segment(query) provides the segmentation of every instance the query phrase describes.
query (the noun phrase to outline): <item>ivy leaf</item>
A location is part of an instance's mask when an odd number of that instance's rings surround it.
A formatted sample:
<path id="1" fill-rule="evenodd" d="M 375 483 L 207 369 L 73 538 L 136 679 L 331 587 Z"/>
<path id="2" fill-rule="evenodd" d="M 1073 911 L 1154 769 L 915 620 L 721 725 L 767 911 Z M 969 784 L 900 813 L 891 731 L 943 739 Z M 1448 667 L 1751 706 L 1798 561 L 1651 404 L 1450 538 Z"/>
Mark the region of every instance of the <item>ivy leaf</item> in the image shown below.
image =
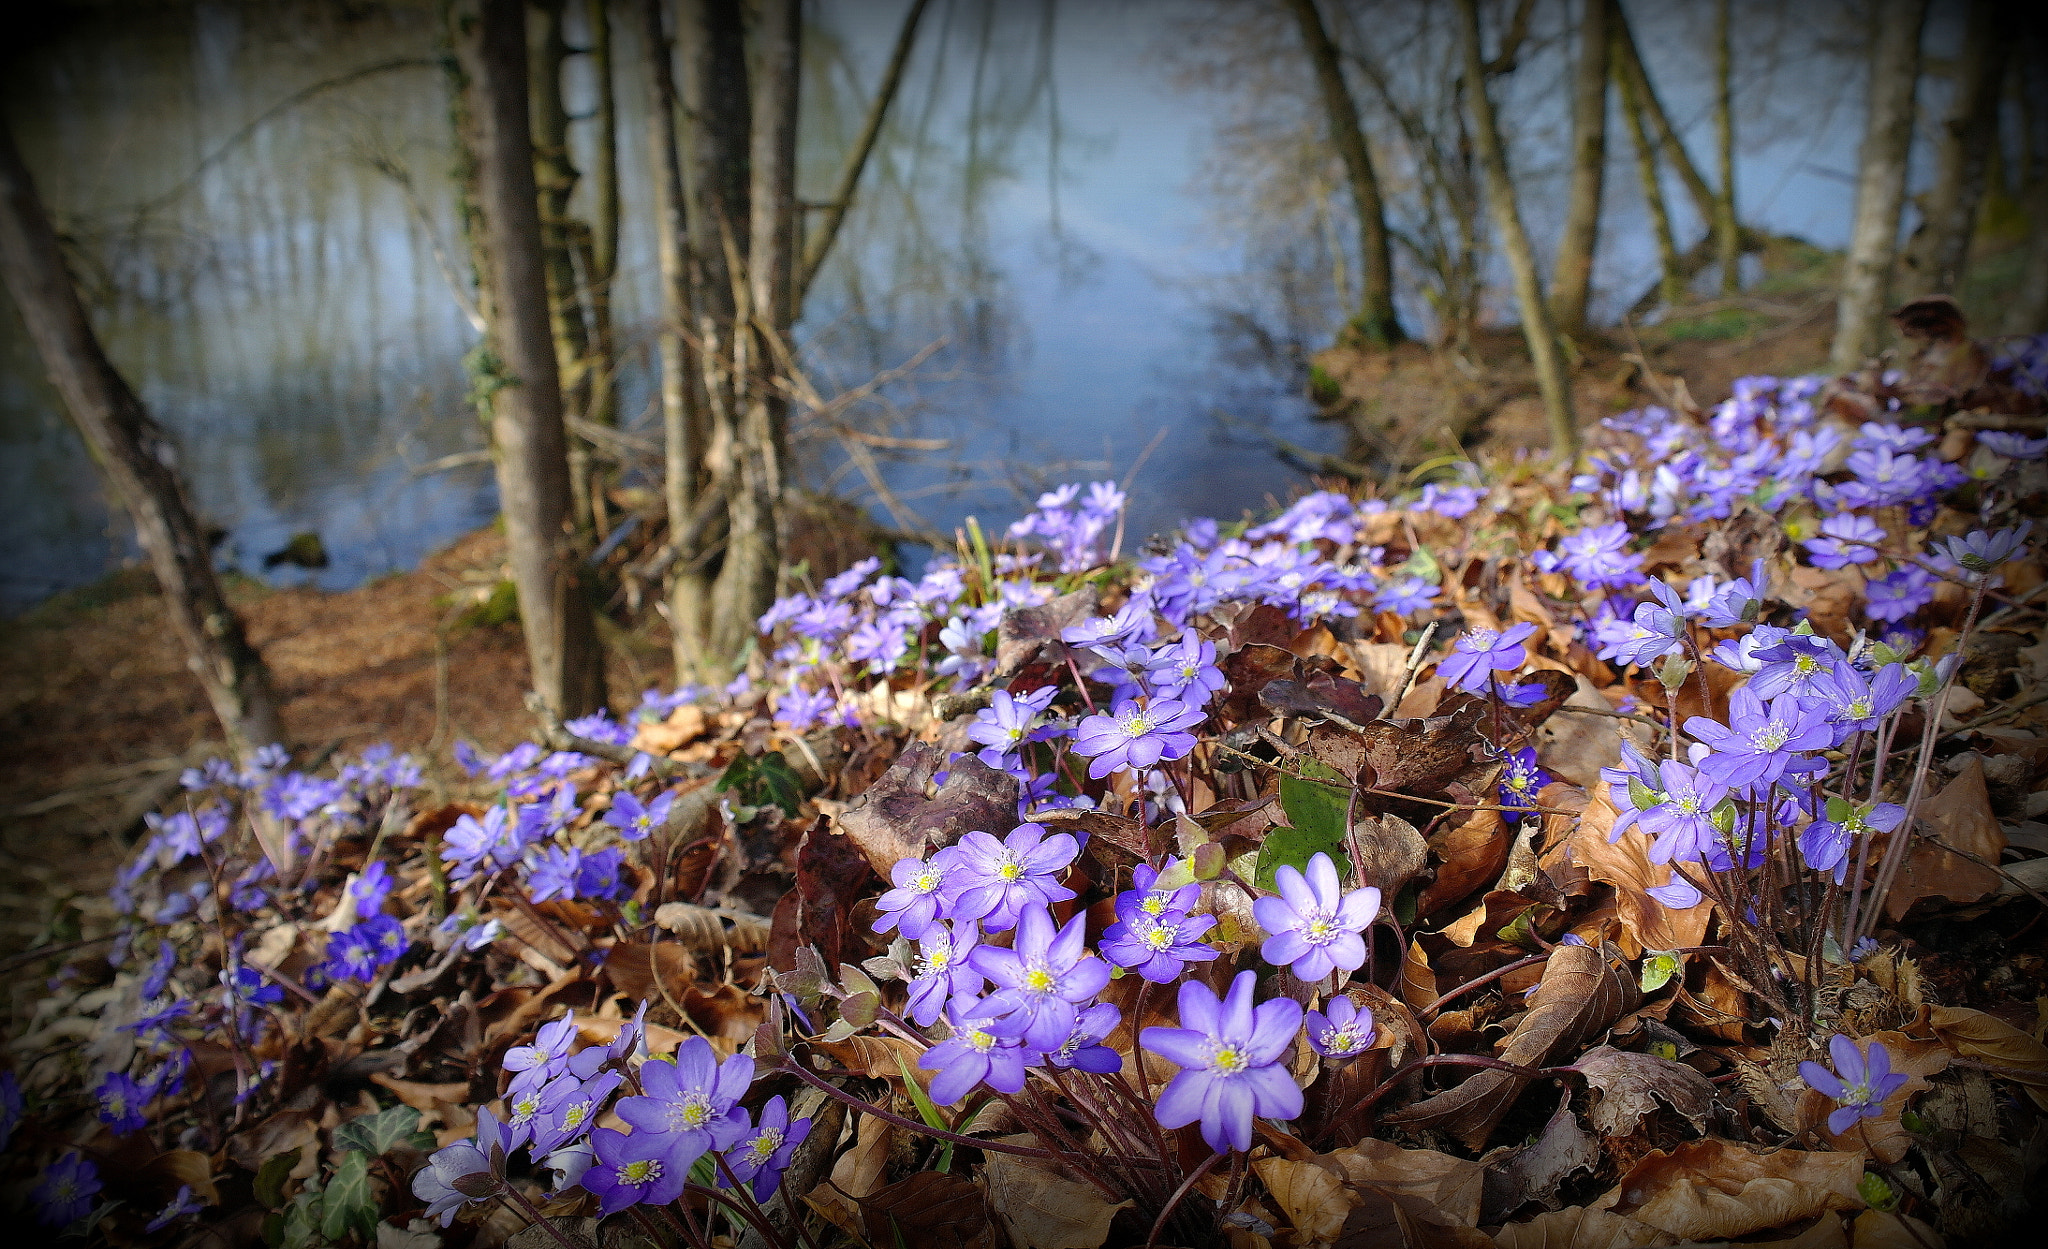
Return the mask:
<path id="1" fill-rule="evenodd" d="M 320 1220 L 320 1233 L 329 1240 L 339 1240 L 351 1230 L 358 1232 L 364 1240 L 374 1242 L 380 1211 L 371 1189 L 368 1165 L 370 1154 L 352 1149 L 343 1154 L 341 1164 L 324 1191 L 324 1204 Z"/>
<path id="2" fill-rule="evenodd" d="M 299 1161 L 302 1149 L 296 1148 L 266 1158 L 254 1181 L 253 1190 L 257 1202 L 266 1209 L 275 1210 L 284 1205 L 283 1185 Z"/>
<path id="3" fill-rule="evenodd" d="M 335 1129 L 334 1142 L 338 1149 L 346 1151 L 362 1151 L 372 1156 L 380 1156 L 401 1144 L 409 1144 L 420 1150 L 430 1149 L 435 1141 L 431 1134 L 417 1131 L 420 1112 L 411 1106 L 398 1105 L 372 1115 L 361 1116 Z"/>
<path id="4" fill-rule="evenodd" d="M 1280 865 L 1287 865 L 1303 871 L 1316 852 L 1327 853 L 1338 866 L 1340 877 L 1349 871 L 1348 857 L 1343 852 L 1350 795 L 1349 781 L 1334 768 L 1317 760 L 1304 758 L 1300 763 L 1301 775 L 1283 773 L 1280 782 L 1280 801 L 1291 827 L 1272 829 L 1260 847 L 1254 883 L 1262 888 L 1276 889 L 1275 872 Z"/>

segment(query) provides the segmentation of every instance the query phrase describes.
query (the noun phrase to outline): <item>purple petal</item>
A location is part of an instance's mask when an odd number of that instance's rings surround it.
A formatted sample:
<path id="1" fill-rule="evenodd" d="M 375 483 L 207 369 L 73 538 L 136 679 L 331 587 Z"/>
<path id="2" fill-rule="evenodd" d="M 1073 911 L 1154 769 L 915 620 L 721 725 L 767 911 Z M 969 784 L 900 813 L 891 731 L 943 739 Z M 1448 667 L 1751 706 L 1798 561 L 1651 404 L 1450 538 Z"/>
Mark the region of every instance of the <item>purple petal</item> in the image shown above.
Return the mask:
<path id="1" fill-rule="evenodd" d="M 1162 1127 L 1179 1128 L 1202 1118 L 1207 1091 L 1215 1079 L 1206 1072 L 1192 1069 L 1183 1071 L 1175 1076 L 1158 1098 L 1156 1116 Z"/>
<path id="2" fill-rule="evenodd" d="M 1209 1036 L 1218 1035 L 1222 1020 L 1221 1004 L 1211 990 L 1199 981 L 1189 980 L 1182 984 L 1178 997 L 1179 1019 L 1184 1028 L 1196 1030 Z"/>
<path id="3" fill-rule="evenodd" d="M 1140 1043 L 1143 1048 L 1164 1057 L 1182 1068 L 1197 1070 L 1207 1069 L 1210 1041 L 1205 1034 L 1191 1029 L 1154 1026 L 1143 1029 L 1140 1036 Z"/>
<path id="4" fill-rule="evenodd" d="M 1341 886 L 1334 863 L 1326 853 L 1318 852 L 1309 861 L 1306 879 L 1315 896 L 1318 907 L 1326 911 L 1336 910 L 1339 901 Z"/>
<path id="5" fill-rule="evenodd" d="M 1262 1117 L 1289 1121 L 1299 1116 L 1303 1107 L 1303 1094 L 1287 1071 L 1279 1065 L 1258 1066 L 1243 1073 L 1237 1078 L 1244 1083 L 1252 1094 L 1255 1113 Z"/>

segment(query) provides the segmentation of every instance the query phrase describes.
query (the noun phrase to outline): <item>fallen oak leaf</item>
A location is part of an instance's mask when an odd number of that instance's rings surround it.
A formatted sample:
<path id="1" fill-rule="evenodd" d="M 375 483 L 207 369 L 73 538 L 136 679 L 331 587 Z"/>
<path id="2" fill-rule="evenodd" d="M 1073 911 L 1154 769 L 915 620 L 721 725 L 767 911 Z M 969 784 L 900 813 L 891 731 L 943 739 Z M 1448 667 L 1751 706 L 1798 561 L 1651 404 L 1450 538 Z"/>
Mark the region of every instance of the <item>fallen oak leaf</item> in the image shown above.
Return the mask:
<path id="1" fill-rule="evenodd" d="M 1499 1055 L 1502 1062 L 1525 1068 L 1542 1067 L 1553 1055 L 1572 1050 L 1638 1004 L 1641 995 L 1626 964 L 1609 953 L 1584 946 L 1561 945 L 1552 952 L 1527 1011 Z M 1528 1083 L 1527 1076 L 1489 1067 L 1455 1087 L 1384 1117 L 1386 1123 L 1417 1127 L 1442 1127 L 1474 1150 L 1481 1148 Z"/>
<path id="2" fill-rule="evenodd" d="M 1633 1133 L 1661 1102 L 1692 1124 L 1695 1131 L 1703 1131 L 1716 1096 L 1712 1081 L 1690 1066 L 1653 1055 L 1623 1051 L 1604 1044 L 1585 1053 L 1570 1066 L 1584 1077 L 1593 1095 L 1587 1114 L 1594 1128 L 1605 1136 L 1624 1136 Z"/>
<path id="3" fill-rule="evenodd" d="M 1857 1189 L 1866 1165 L 1862 1152 L 1816 1152 L 1788 1149 L 1759 1153 L 1730 1141 L 1710 1137 L 1684 1144 L 1669 1152 L 1655 1151 L 1641 1160 L 1595 1205 L 1659 1229 L 1683 1240 L 1722 1240 L 1792 1224 L 1832 1211 L 1861 1210 L 1866 1204 Z"/>

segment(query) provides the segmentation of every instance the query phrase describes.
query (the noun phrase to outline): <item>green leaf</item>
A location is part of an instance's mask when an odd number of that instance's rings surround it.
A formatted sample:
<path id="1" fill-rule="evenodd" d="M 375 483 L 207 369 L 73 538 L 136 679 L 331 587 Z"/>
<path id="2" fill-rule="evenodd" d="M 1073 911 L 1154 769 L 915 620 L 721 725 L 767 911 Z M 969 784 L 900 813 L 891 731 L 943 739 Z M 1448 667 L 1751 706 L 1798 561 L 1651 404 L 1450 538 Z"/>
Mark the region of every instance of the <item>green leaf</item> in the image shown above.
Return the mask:
<path id="1" fill-rule="evenodd" d="M 275 1210 L 284 1205 L 283 1185 L 298 1162 L 301 1155 L 301 1149 L 296 1147 L 283 1153 L 271 1156 L 264 1160 L 253 1185 L 254 1195 L 258 1203 L 266 1209 Z"/>
<path id="2" fill-rule="evenodd" d="M 360 1150 L 349 1150 L 343 1154 L 341 1163 L 325 1190 L 325 1200 L 319 1229 L 328 1240 L 339 1240 L 351 1231 L 357 1232 L 366 1241 L 374 1242 L 380 1210 L 371 1188 L 368 1166 L 370 1155 Z"/>
<path id="3" fill-rule="evenodd" d="M 1652 992 L 1673 980 L 1681 971 L 1682 961 L 1678 953 L 1667 951 L 1646 951 L 1647 956 L 1642 963 L 1640 974 L 1640 986 L 1644 993 Z"/>
<path id="4" fill-rule="evenodd" d="M 1539 912 L 1551 910 L 1547 906 L 1537 905 L 1523 910 L 1497 932 L 1497 938 L 1533 952 L 1541 948 L 1536 938 L 1536 924 Z"/>
<path id="5" fill-rule="evenodd" d="M 321 1240 L 320 1225 L 324 1205 L 323 1194 L 317 1191 L 306 1191 L 298 1194 L 285 1214 L 279 1242 L 282 1249 L 306 1249 Z"/>
<path id="6" fill-rule="evenodd" d="M 430 1149 L 435 1141 L 431 1134 L 418 1131 L 419 1112 L 410 1106 L 398 1105 L 371 1115 L 361 1116 L 335 1129 L 334 1142 L 339 1150 L 361 1150 L 373 1156 L 380 1156 L 401 1144 L 410 1144 L 415 1148 Z"/>
<path id="7" fill-rule="evenodd" d="M 1898 1195 L 1885 1178 L 1873 1172 L 1866 1172 L 1857 1185 L 1858 1193 L 1871 1208 L 1881 1211 L 1889 1211 L 1898 1205 Z"/>
<path id="8" fill-rule="evenodd" d="M 1302 871 L 1317 852 L 1327 853 L 1337 863 L 1341 876 L 1348 871 L 1348 860 L 1343 852 L 1350 795 L 1349 782 L 1335 769 L 1314 759 L 1301 760 L 1302 775 L 1283 773 L 1280 782 L 1281 805 L 1292 827 L 1272 829 L 1260 848 L 1254 884 L 1274 890 L 1277 867 L 1287 865 Z"/>
<path id="9" fill-rule="evenodd" d="M 802 786 L 798 777 L 779 751 L 770 751 L 757 759 L 743 754 L 734 759 L 715 784 L 717 792 L 735 792 L 743 804 L 750 807 L 777 806 L 788 816 L 798 811 L 802 798 Z"/>
<path id="10" fill-rule="evenodd" d="M 1661 804 L 1664 797 L 1637 777 L 1631 776 L 1629 780 L 1629 800 L 1637 811 L 1647 811 Z"/>
<path id="11" fill-rule="evenodd" d="M 903 1055 L 899 1051 L 894 1055 L 903 1077 L 905 1087 L 925 1124 L 937 1130 L 950 1131 L 950 1127 L 926 1091 L 913 1076 Z M 942 1173 L 949 1171 L 953 1152 L 953 1142 L 947 1141 L 943 1145 L 934 1168 Z"/>

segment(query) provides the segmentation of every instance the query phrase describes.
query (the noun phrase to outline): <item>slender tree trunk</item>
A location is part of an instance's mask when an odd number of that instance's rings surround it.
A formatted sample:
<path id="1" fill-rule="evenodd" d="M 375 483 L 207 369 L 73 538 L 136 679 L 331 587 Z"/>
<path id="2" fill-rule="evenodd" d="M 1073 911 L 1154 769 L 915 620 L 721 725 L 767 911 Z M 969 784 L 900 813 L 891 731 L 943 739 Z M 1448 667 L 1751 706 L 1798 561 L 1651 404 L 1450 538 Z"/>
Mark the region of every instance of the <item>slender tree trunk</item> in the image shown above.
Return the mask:
<path id="1" fill-rule="evenodd" d="M 1922 198 L 1923 219 L 1901 256 L 1901 278 L 1912 294 L 1955 293 L 1962 283 L 1977 216 L 1987 184 L 1990 160 L 1997 140 L 1999 111 L 2014 23 L 2009 5 L 2001 0 L 1972 0 L 1955 84 L 1956 98 L 1935 150 L 1935 177 Z"/>
<path id="2" fill-rule="evenodd" d="M 491 431 L 511 565 L 536 692 L 557 715 L 567 718 L 588 714 L 604 703 L 603 658 L 574 540 L 560 384 L 549 318 L 546 270 L 530 133 L 524 0 L 480 0 L 472 47 L 481 200 L 496 310 L 495 337 L 510 382 L 496 392 Z"/>
<path id="3" fill-rule="evenodd" d="M 1914 99 L 1919 73 L 1921 33 L 1929 7 L 1928 0 L 1879 0 L 1870 75 L 1867 127 L 1859 157 L 1859 174 L 1854 221 L 1837 308 L 1837 324 L 1829 367 L 1838 373 L 1854 370 L 1880 349 L 1901 211 L 1904 200 L 1914 119 Z"/>
<path id="4" fill-rule="evenodd" d="M 662 314 L 658 344 L 665 452 L 665 500 L 669 517 L 671 558 L 667 599 L 677 684 L 702 674 L 705 658 L 709 579 L 697 558 L 699 544 L 690 536 L 706 490 L 704 459 L 707 432 L 701 406 L 695 402 L 697 381 L 683 338 L 695 318 L 687 272 L 688 237 L 677 125 L 677 100 L 669 39 L 663 28 L 661 0 L 641 0 L 651 73 L 650 124 L 658 269 Z"/>
<path id="5" fill-rule="evenodd" d="M 1608 13 L 1613 0 L 1584 0 L 1579 35 L 1579 55 L 1574 74 L 1572 117 L 1572 169 L 1567 212 L 1553 275 L 1552 312 L 1560 333 L 1579 334 L 1586 330 L 1593 266 L 1599 234 L 1606 156 L 1607 85 L 1609 77 L 1610 45 Z"/>
<path id="6" fill-rule="evenodd" d="M 578 252 L 588 252 L 588 227 L 571 217 L 569 203 L 580 175 L 569 156 L 569 120 L 561 89 L 561 69 L 570 52 L 564 34 L 565 0 L 528 0 L 541 16 L 540 37 L 529 42 L 530 115 L 551 327 L 565 416 L 589 420 L 592 390 L 591 336 L 583 296 L 586 284 L 578 282 Z M 573 521 L 581 531 L 591 524 L 589 443 L 582 436 L 566 430 Z"/>
<path id="7" fill-rule="evenodd" d="M 1348 336 L 1362 343 L 1382 347 L 1406 340 L 1395 309 L 1390 244 L 1380 186 L 1355 103 L 1344 77 L 1340 56 L 1325 27 L 1314 0 L 1289 0 L 1316 76 L 1331 140 L 1345 165 L 1358 221 L 1361 264 L 1361 290 L 1358 310 L 1351 319 Z"/>
<path id="8" fill-rule="evenodd" d="M 0 120 L 0 270 L 47 371 L 102 472 L 112 494 L 129 512 L 164 596 L 172 628 L 186 650 L 188 668 L 199 678 L 232 752 L 241 759 L 283 738 L 283 727 L 266 668 L 225 597 L 212 566 L 210 544 L 188 501 L 178 472 L 176 448 L 102 350 L 64 262 L 59 242 L 9 128 Z"/>
<path id="9" fill-rule="evenodd" d="M 1656 149 L 1647 133 L 1637 92 L 1632 76 L 1617 72 L 1616 77 L 1622 114 L 1632 140 L 1646 210 L 1650 218 L 1659 254 L 1661 300 L 1666 307 L 1674 306 L 1682 299 L 1684 283 L 1679 271 L 1680 259 L 1658 166 Z"/>
<path id="10" fill-rule="evenodd" d="M 1710 223 L 1714 220 L 1716 196 L 1685 148 L 1649 77 L 1624 11 L 1618 1 L 1610 15 L 1617 29 L 1621 72 L 1634 90 L 1640 107 L 1651 124 L 1663 157 L 1677 173 L 1685 186 L 1701 219 Z"/>
<path id="11" fill-rule="evenodd" d="M 860 133 L 847 156 L 815 232 L 805 241 L 801 272 L 797 284 L 795 303 L 799 317 L 803 299 L 815 280 L 831 250 L 865 168 L 898 91 L 914 45 L 919 23 L 929 0 L 912 0 L 903 20 L 889 60 L 870 106 Z"/>
<path id="12" fill-rule="evenodd" d="M 1490 212 L 1512 274 L 1517 303 L 1550 428 L 1553 452 L 1566 464 L 1576 459 L 1579 444 L 1567 375 L 1555 332 L 1551 323 L 1531 245 L 1522 224 L 1495 113 L 1486 82 L 1485 61 L 1481 49 L 1477 0 L 1459 0 L 1465 90 L 1473 121 L 1474 136 L 1485 181 Z"/>
<path id="13" fill-rule="evenodd" d="M 616 277 L 620 215 L 617 145 L 617 109 L 608 0 L 587 0 L 586 15 L 597 100 L 596 158 L 592 172 L 594 213 L 590 231 L 588 268 L 584 285 L 591 330 L 590 368 L 587 420 L 604 425 L 616 425 L 615 384 L 617 349 L 612 316 L 612 286 Z M 602 472 L 591 473 L 589 491 L 594 529 L 605 529 L 605 482 Z"/>
<path id="14" fill-rule="evenodd" d="M 1712 223 L 1716 260 L 1720 270 L 1721 293 L 1726 297 L 1740 291 L 1740 246 L 1736 207 L 1732 73 L 1732 0 L 1717 0 L 1715 38 L 1716 82 L 1715 118 L 1721 192 L 1715 197 Z"/>
<path id="15" fill-rule="evenodd" d="M 734 324 L 734 374 L 742 389 L 740 436 L 732 449 L 737 472 L 727 498 L 728 536 L 714 599 L 713 652 L 732 661 L 757 631 L 756 619 L 774 600 L 780 572 L 782 497 L 785 477 L 787 402 L 773 382 L 792 327 L 797 266 L 795 168 L 801 59 L 801 0 L 767 0 L 759 19 L 751 157 L 750 234 L 743 314 Z"/>

